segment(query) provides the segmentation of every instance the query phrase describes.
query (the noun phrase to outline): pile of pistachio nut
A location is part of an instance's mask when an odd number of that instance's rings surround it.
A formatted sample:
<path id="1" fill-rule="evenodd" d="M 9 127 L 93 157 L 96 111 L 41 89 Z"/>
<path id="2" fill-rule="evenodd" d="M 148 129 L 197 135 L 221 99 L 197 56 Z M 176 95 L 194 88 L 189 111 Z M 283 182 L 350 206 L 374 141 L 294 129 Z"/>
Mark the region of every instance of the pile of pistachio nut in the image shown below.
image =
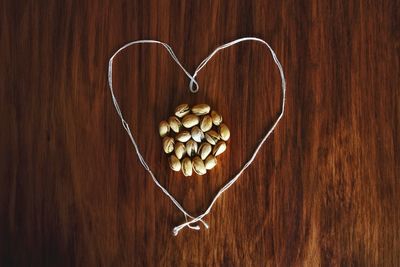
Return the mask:
<path id="1" fill-rule="evenodd" d="M 199 175 L 204 175 L 207 171 L 215 167 L 217 163 L 216 157 L 224 152 L 227 146 L 226 143 L 230 137 L 230 133 L 229 129 L 222 121 L 222 116 L 214 110 L 212 112 L 209 105 L 205 104 L 199 104 L 191 107 L 187 104 L 181 104 L 175 110 L 175 115 L 170 117 L 166 120 L 161 121 L 159 125 L 159 133 L 162 138 L 163 149 L 165 153 L 169 155 L 169 163 L 172 170 L 177 172 L 181 171 L 186 176 L 191 176 L 194 172 Z"/>

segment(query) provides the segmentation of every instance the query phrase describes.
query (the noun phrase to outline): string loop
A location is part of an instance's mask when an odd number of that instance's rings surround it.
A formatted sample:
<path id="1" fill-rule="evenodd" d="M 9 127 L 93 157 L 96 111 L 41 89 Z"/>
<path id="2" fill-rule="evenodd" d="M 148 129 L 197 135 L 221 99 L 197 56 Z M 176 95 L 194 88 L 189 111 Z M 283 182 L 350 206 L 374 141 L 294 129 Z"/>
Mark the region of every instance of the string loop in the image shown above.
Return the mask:
<path id="1" fill-rule="evenodd" d="M 172 49 L 168 44 L 155 40 L 139 40 L 127 43 L 116 51 L 110 58 L 108 68 L 108 82 L 114 106 L 122 122 L 124 128 L 129 136 L 141 164 L 150 175 L 153 181 L 183 214 L 185 218 L 185 222 L 173 228 L 173 235 L 177 235 L 179 231 L 186 227 L 195 230 L 200 230 L 200 226 L 196 223 L 201 222 L 207 230 L 209 226 L 203 219 L 211 210 L 217 199 L 231 186 L 236 182 L 244 171 L 251 165 L 262 146 L 274 130 L 283 116 L 285 110 L 286 94 L 286 82 L 283 69 L 274 51 L 266 41 L 255 37 L 243 37 L 222 45 L 218 47 L 198 65 L 193 75 L 190 74 L 182 65 L 174 53 Z M 199 85 L 195 78 L 199 72 L 216 53 L 221 50 L 244 41 L 254 41 L 262 43 L 267 47 L 273 59 L 275 64 L 278 68 L 281 79 L 282 99 L 281 111 L 270 129 L 266 133 L 258 144 L 252 155 L 243 166 L 236 175 L 231 178 L 217 193 L 206 210 L 200 215 L 196 217 L 190 215 L 168 191 L 167 189 L 160 184 L 143 157 L 133 136 L 126 121 L 125 121 L 114 93 L 112 82 L 113 59 L 123 50 L 135 44 L 160 44 L 166 49 L 177 64 L 183 71 L 190 80 L 189 87 L 190 92 L 195 93 L 199 91 Z"/>
<path id="2" fill-rule="evenodd" d="M 189 84 L 189 90 L 193 93 L 197 93 L 199 89 L 199 86 L 197 82 L 194 77 L 193 75 L 192 77 Z M 194 89 L 193 87 L 193 83 L 196 87 Z"/>

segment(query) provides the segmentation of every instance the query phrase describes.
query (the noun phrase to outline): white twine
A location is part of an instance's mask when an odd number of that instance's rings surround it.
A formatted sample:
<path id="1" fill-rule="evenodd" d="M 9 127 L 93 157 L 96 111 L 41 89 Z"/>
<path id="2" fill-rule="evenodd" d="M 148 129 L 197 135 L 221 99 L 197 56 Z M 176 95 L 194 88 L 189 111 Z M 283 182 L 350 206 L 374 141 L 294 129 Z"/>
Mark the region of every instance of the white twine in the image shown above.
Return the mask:
<path id="1" fill-rule="evenodd" d="M 114 105 L 124 128 L 128 134 L 140 161 L 143 166 L 150 175 L 156 185 L 161 189 L 164 194 L 168 196 L 175 205 L 184 215 L 186 222 L 179 225 L 173 228 L 173 233 L 175 236 L 185 227 L 196 230 L 200 230 L 199 225 L 193 225 L 196 223 L 201 222 L 206 228 L 210 228 L 208 225 L 203 219 L 211 210 L 217 199 L 231 186 L 237 181 L 240 176 L 251 164 L 264 143 L 272 133 L 283 116 L 285 108 L 286 92 L 286 83 L 283 69 L 275 53 L 268 43 L 261 39 L 254 37 L 244 37 L 225 44 L 218 47 L 198 65 L 193 75 L 191 75 L 182 65 L 177 58 L 172 49 L 168 44 L 155 40 L 139 40 L 127 43 L 115 52 L 111 57 L 109 61 L 108 74 L 108 79 L 109 87 Z M 253 41 L 260 42 L 267 46 L 279 71 L 281 77 L 282 99 L 282 104 L 280 114 L 272 126 L 267 132 L 257 146 L 251 157 L 243 166 L 238 173 L 227 182 L 218 192 L 215 196 L 206 210 L 200 215 L 196 217 L 190 215 L 168 191 L 168 190 L 161 185 L 147 164 L 140 152 L 137 144 L 130 130 L 128 123 L 125 121 L 113 91 L 112 78 L 112 71 L 113 61 L 116 55 L 126 48 L 136 44 L 161 44 L 169 53 L 174 60 L 190 80 L 189 89 L 192 93 L 196 93 L 199 89 L 199 85 L 195 79 L 198 73 L 217 52 L 231 46 L 244 41 Z"/>

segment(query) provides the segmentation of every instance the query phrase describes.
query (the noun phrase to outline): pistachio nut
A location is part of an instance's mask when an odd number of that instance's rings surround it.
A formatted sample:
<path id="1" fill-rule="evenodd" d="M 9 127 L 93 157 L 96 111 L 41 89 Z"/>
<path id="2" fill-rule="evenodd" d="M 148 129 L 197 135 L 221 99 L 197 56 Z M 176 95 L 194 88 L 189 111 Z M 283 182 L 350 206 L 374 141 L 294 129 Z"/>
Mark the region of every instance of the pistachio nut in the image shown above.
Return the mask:
<path id="1" fill-rule="evenodd" d="M 203 161 L 204 160 L 205 160 L 209 154 L 210 154 L 212 150 L 212 146 L 209 143 L 205 142 L 206 143 L 202 143 L 199 147 L 198 149 L 198 153 Z"/>
<path id="2" fill-rule="evenodd" d="M 221 137 L 221 139 L 225 141 L 229 140 L 230 136 L 230 131 L 228 127 L 223 123 L 219 126 L 219 133 Z"/>
<path id="3" fill-rule="evenodd" d="M 159 133 L 161 137 L 163 137 L 168 134 L 170 130 L 170 126 L 169 126 L 168 122 L 167 122 L 163 120 L 163 121 L 160 122 L 159 127 Z"/>
<path id="4" fill-rule="evenodd" d="M 199 117 L 195 115 L 191 114 L 187 114 L 189 115 L 184 116 L 182 120 L 183 127 L 190 128 L 198 124 L 199 122 Z"/>
<path id="5" fill-rule="evenodd" d="M 182 125 L 182 124 L 178 118 L 174 116 L 171 116 L 168 120 L 168 122 L 170 126 L 170 127 L 175 133 L 179 133 L 180 129 Z"/>
<path id="6" fill-rule="evenodd" d="M 212 120 L 214 124 L 214 125 L 219 126 L 222 122 L 222 116 L 215 111 L 211 111 L 211 114 Z"/>
<path id="7" fill-rule="evenodd" d="M 197 126 L 194 126 L 191 131 L 191 133 L 192 139 L 196 141 L 197 142 L 201 142 L 204 138 L 204 134 L 202 130 Z"/>
<path id="8" fill-rule="evenodd" d="M 171 155 L 169 159 L 170 168 L 174 171 L 180 171 L 181 169 L 181 163 L 179 159 L 174 155 Z"/>
<path id="9" fill-rule="evenodd" d="M 174 139 L 170 137 L 166 136 L 163 139 L 163 148 L 166 154 L 171 153 L 174 149 Z"/>
<path id="10" fill-rule="evenodd" d="M 196 156 L 196 158 L 195 156 L 192 162 L 193 168 L 193 170 L 199 175 L 204 175 L 207 171 L 203 161 L 200 157 Z"/>
<path id="11" fill-rule="evenodd" d="M 189 157 L 193 156 L 197 153 L 198 147 L 197 143 L 193 140 L 189 140 L 186 144 L 186 152 Z"/>
<path id="12" fill-rule="evenodd" d="M 207 132 L 208 131 L 212 128 L 213 122 L 212 118 L 210 117 L 212 116 L 207 115 L 205 116 L 204 116 L 200 124 L 200 128 L 203 132 Z"/>
<path id="13" fill-rule="evenodd" d="M 192 107 L 192 113 L 196 114 L 197 115 L 204 115 L 209 113 L 210 111 L 210 106 L 206 104 L 199 104 Z"/>
<path id="14" fill-rule="evenodd" d="M 212 153 L 215 156 L 217 156 L 223 153 L 226 149 L 226 143 L 223 141 L 219 141 L 214 147 Z"/>
<path id="15" fill-rule="evenodd" d="M 176 142 L 175 145 L 174 151 L 177 158 L 180 159 L 184 156 L 186 152 L 186 148 L 184 144 L 180 142 Z"/>
<path id="16" fill-rule="evenodd" d="M 209 155 L 205 160 L 204 162 L 205 164 L 206 169 L 209 170 L 210 170 L 216 166 L 217 162 L 217 160 L 215 156 L 211 155 Z"/>
<path id="17" fill-rule="evenodd" d="M 182 171 L 184 175 L 184 176 L 188 177 L 186 176 L 191 176 L 192 174 L 192 164 L 191 160 L 187 157 L 185 157 L 182 161 Z"/>
<path id="18" fill-rule="evenodd" d="M 179 133 L 178 133 L 175 138 L 177 141 L 185 143 L 186 142 L 191 138 L 191 134 L 187 131 L 183 131 Z"/>
<path id="19" fill-rule="evenodd" d="M 176 107 L 175 111 L 175 115 L 180 118 L 189 113 L 190 112 L 190 108 L 188 104 L 182 104 L 177 107 Z"/>
<path id="20" fill-rule="evenodd" d="M 205 138 L 211 145 L 215 145 L 220 139 L 220 138 L 219 134 L 215 131 L 213 130 L 211 130 L 206 133 L 205 134 Z"/>

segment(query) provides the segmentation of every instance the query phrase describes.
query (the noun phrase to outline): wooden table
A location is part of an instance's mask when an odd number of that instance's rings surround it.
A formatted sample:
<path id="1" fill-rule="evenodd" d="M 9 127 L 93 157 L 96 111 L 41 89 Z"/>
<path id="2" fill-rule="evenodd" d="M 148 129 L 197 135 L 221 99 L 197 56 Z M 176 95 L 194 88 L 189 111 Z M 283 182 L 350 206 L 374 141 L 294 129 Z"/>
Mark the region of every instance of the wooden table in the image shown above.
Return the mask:
<path id="1" fill-rule="evenodd" d="M 0 266 L 400 266 L 400 89 L 400 1 L 374 1 L 144 1 L 0 1 L 0 119 L 2 127 L 0 134 Z M 184 222 L 184 217 L 161 192 L 141 165 L 114 109 L 107 83 L 107 63 L 112 53 L 126 42 L 138 39 L 157 39 L 169 43 L 190 73 L 217 46 L 242 36 L 255 36 L 265 39 L 275 50 L 284 68 L 287 80 L 287 108 L 283 119 L 254 162 L 233 187 L 221 197 L 205 220 L 211 228 L 198 231 L 184 229 L 175 238 L 171 233 L 174 226 Z M 140 45 L 128 49 L 115 59 L 114 86 L 124 114 L 147 162 L 160 180 L 193 215 L 201 213 L 221 186 L 241 168 L 278 114 L 281 96 L 279 75 L 269 53 L 261 44 L 247 42 L 225 50 L 215 56 L 198 75 L 200 90 L 196 95 L 188 91 L 189 81 L 160 45 Z M 159 121 L 169 116 L 177 104 L 208 103 L 222 114 L 232 133 L 227 152 L 221 156 L 217 168 L 200 177 L 186 178 L 169 170 L 167 156 L 163 154 L 157 128 Z"/>

